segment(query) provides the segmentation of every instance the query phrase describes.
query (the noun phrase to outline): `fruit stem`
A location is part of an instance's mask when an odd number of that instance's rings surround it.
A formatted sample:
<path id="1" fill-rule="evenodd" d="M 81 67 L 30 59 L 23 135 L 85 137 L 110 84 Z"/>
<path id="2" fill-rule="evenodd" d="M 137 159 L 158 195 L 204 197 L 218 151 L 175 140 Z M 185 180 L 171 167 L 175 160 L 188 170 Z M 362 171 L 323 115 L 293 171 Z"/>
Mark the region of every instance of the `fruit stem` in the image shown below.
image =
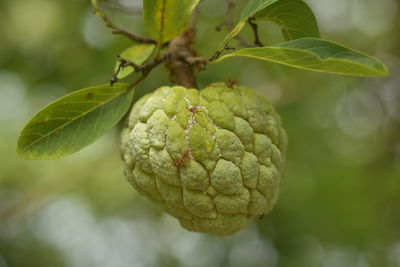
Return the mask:
<path id="1" fill-rule="evenodd" d="M 184 33 L 172 40 L 169 46 L 168 51 L 168 56 L 165 64 L 168 69 L 170 73 L 170 77 L 171 81 L 188 88 L 198 88 L 197 86 L 195 70 L 196 65 L 204 64 L 206 60 L 202 61 L 200 57 L 195 57 L 195 53 L 191 46 L 194 42 L 195 34 L 195 29 L 187 29 Z"/>
<path id="2" fill-rule="evenodd" d="M 198 16 L 200 3 L 193 12 L 187 30 L 171 41 L 168 47 L 168 55 L 165 64 L 170 73 L 170 80 L 173 82 L 188 88 L 198 88 L 196 80 L 197 78 L 197 70 L 203 70 L 208 61 L 207 59 L 197 56 L 196 51 L 191 47 L 195 42 L 197 16 Z"/>

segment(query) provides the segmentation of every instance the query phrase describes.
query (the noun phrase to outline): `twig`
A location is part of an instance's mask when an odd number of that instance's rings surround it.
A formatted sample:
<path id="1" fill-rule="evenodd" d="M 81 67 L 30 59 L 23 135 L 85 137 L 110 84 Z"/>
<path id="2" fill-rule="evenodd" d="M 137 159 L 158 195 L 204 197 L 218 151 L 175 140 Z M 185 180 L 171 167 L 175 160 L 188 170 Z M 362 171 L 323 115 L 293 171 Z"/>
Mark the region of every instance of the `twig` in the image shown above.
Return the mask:
<path id="1" fill-rule="evenodd" d="M 194 57 L 190 56 L 188 57 L 182 57 L 186 62 L 192 66 L 196 66 L 198 69 L 203 70 L 204 70 L 206 65 L 208 61 L 209 60 L 203 57 Z"/>
<path id="2" fill-rule="evenodd" d="M 261 43 L 258 31 L 258 26 L 255 22 L 254 24 L 254 18 L 249 18 L 247 22 L 248 22 L 249 26 L 250 25 L 254 35 L 254 43 L 256 46 L 263 47 L 263 44 Z"/>
<path id="3" fill-rule="evenodd" d="M 160 64 L 165 61 L 168 55 L 166 53 L 161 56 L 161 57 L 157 58 L 150 62 L 146 62 L 146 63 L 140 65 L 121 57 L 120 55 L 117 55 L 117 59 L 120 63 L 117 70 L 110 80 L 110 83 L 111 87 L 114 83 L 118 82 L 118 77 L 117 77 L 120 71 L 124 68 L 130 66 L 134 69 L 134 72 L 142 72 L 142 76 L 146 77 L 152 69 L 159 65 Z"/>
<path id="4" fill-rule="evenodd" d="M 213 61 L 220 57 L 220 56 L 224 51 L 229 50 L 235 50 L 235 48 L 233 47 L 228 46 L 230 45 L 225 45 L 223 49 L 222 50 L 218 50 L 211 56 L 212 57 L 208 59 L 209 63 L 211 61 Z"/>
<path id="5" fill-rule="evenodd" d="M 150 43 L 154 44 L 158 43 L 154 39 L 150 38 L 140 37 L 129 32 L 114 25 L 106 14 L 101 10 L 97 8 L 96 8 L 94 12 L 94 14 L 100 17 L 104 22 L 106 27 L 111 29 L 113 34 L 120 35 L 122 35 L 138 43 Z"/>

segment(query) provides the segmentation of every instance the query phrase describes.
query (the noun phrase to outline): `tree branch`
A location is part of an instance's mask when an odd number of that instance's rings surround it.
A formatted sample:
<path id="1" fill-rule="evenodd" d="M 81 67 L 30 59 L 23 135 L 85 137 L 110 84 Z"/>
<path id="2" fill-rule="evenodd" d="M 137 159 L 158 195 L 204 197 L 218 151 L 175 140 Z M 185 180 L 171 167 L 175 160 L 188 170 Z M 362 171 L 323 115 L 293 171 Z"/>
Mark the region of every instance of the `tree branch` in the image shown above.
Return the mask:
<path id="1" fill-rule="evenodd" d="M 209 60 L 198 56 L 196 52 L 192 47 L 195 41 L 195 28 L 198 11 L 198 7 L 193 12 L 187 29 L 183 33 L 164 45 L 163 46 L 168 47 L 166 51 L 159 56 L 157 55 L 153 61 L 140 65 L 118 56 L 116 57 L 120 63 L 117 70 L 110 80 L 110 84 L 112 85 L 118 81 L 118 75 L 121 70 L 126 67 L 131 66 L 135 72 L 141 72 L 142 76 L 131 84 L 134 86 L 145 78 L 150 72 L 150 71 L 161 63 L 164 62 L 170 73 L 170 81 L 189 88 L 197 88 L 196 77 L 196 70 L 203 70 Z M 131 38 L 132 39 L 137 39 L 138 37 L 124 31 L 115 26 L 105 14 L 96 7 L 96 14 L 100 16 L 104 21 L 106 26 L 112 29 L 114 34 L 122 34 Z M 149 38 L 140 38 L 139 42 L 153 43 L 154 40 Z"/>
<path id="2" fill-rule="evenodd" d="M 165 64 L 168 69 L 170 73 L 170 80 L 173 82 L 188 88 L 197 88 L 196 77 L 193 64 L 189 64 L 195 56 L 194 51 L 189 47 L 193 44 L 195 36 L 195 32 L 193 29 L 189 29 L 182 34 L 171 41 L 168 50 L 168 56 Z"/>

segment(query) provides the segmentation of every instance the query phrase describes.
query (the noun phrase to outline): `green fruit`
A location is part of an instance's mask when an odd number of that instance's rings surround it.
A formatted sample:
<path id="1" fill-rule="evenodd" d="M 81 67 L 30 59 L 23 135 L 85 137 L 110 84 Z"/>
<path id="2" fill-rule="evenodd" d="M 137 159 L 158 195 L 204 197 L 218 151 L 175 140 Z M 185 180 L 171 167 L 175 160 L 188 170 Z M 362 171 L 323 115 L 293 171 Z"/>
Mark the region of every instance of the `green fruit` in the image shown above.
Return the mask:
<path id="1" fill-rule="evenodd" d="M 254 217 L 258 217 L 270 211 L 277 199 L 280 176 L 287 144 L 287 138 L 278 115 L 272 106 L 263 96 L 256 94 L 253 90 L 241 87 L 229 87 L 223 83 L 216 83 L 202 90 L 188 89 L 180 86 L 162 87 L 140 99 L 133 107 L 126 127 L 123 131 L 121 148 L 126 177 L 136 190 L 161 206 L 167 212 L 178 219 L 183 227 L 191 231 L 204 232 L 220 236 L 232 234 L 244 228 Z"/>

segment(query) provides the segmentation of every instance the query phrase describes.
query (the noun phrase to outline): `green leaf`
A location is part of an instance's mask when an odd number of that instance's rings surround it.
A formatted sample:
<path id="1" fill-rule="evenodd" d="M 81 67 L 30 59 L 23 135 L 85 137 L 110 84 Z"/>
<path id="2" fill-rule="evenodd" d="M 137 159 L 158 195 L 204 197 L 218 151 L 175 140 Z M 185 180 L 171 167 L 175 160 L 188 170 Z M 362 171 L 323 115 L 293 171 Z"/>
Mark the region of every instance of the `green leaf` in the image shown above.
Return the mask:
<path id="1" fill-rule="evenodd" d="M 278 1 L 276 0 L 252 0 L 248 2 L 248 3 L 244 8 L 242 11 L 240 21 L 245 21 L 249 18 L 253 16 L 258 12 L 266 8 L 276 2 Z"/>
<path id="2" fill-rule="evenodd" d="M 279 1 L 257 13 L 255 16 L 256 20 L 268 20 L 276 22 L 282 26 L 282 32 L 286 40 L 290 40 L 308 37 L 320 38 L 317 22 L 315 16 L 313 12 L 306 3 L 300 0 L 279 0 Z"/>
<path id="3" fill-rule="evenodd" d="M 240 21 L 235 27 L 226 37 L 219 46 L 217 50 L 217 52 L 222 52 L 227 44 L 240 32 L 245 25 L 248 18 L 252 17 L 253 16 L 258 12 L 278 1 L 279 0 L 252 0 L 247 3 L 247 4 L 242 11 Z"/>
<path id="4" fill-rule="evenodd" d="M 151 36 L 157 40 L 159 45 L 160 45 L 172 39 L 182 33 L 187 26 L 190 18 L 190 15 L 195 6 L 198 4 L 199 0 L 143 0 L 143 9 L 144 23 Z"/>
<path id="5" fill-rule="evenodd" d="M 31 159 L 53 159 L 63 157 L 78 151 L 90 144 L 103 135 L 115 125 L 120 120 L 130 107 L 133 98 L 134 90 L 130 88 L 130 84 L 115 84 L 114 86 L 104 85 L 83 89 L 67 95 L 50 104 L 37 113 L 29 122 L 22 131 L 18 141 L 18 153 L 21 157 Z"/>
<path id="6" fill-rule="evenodd" d="M 320 72 L 357 76 L 383 76 L 388 74 L 388 70 L 384 64 L 374 57 L 350 49 L 342 45 L 330 41 L 313 38 L 302 38 L 273 46 L 250 48 L 245 48 L 223 56 L 212 63 L 218 63 L 230 57 L 245 57 L 254 58 L 277 63 L 303 69 Z"/>
<path id="7" fill-rule="evenodd" d="M 136 44 L 132 46 L 123 51 L 120 55 L 121 57 L 139 65 L 145 62 L 154 50 L 155 46 L 154 44 Z M 118 75 L 118 79 L 121 79 L 127 76 L 133 72 L 134 72 L 134 68 L 130 66 L 124 68 L 120 71 Z M 117 61 L 115 66 L 115 70 L 116 72 L 119 66 L 121 62 Z"/>

